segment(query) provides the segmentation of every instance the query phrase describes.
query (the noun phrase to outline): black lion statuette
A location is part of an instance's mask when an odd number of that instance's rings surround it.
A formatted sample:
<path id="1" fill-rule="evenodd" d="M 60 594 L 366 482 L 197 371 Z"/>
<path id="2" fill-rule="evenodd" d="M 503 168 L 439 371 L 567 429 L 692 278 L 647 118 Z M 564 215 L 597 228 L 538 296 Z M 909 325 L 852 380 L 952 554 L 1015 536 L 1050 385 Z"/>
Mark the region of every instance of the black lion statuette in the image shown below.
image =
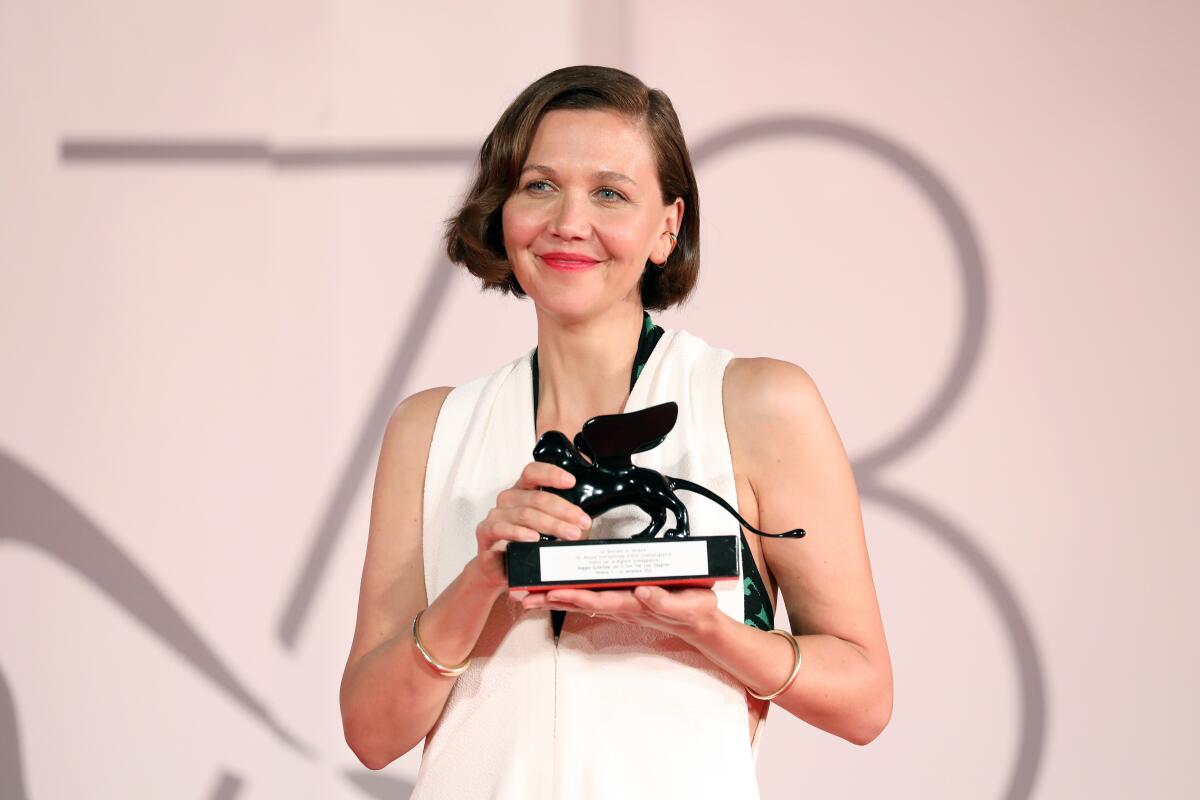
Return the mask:
<path id="1" fill-rule="evenodd" d="M 743 527 L 760 536 L 796 538 L 805 536 L 803 528 L 776 534 L 766 533 L 753 527 L 721 497 L 701 485 L 631 464 L 632 454 L 649 450 L 663 442 L 677 420 L 679 407 L 672 401 L 634 412 L 600 416 L 588 419 L 573 443 L 560 431 L 548 431 L 539 438 L 533 452 L 535 461 L 557 465 L 573 474 L 577 481 L 571 489 L 543 488 L 578 505 L 593 518 L 622 505 L 636 505 L 651 517 L 650 525 L 632 538 L 654 538 L 665 524 L 668 509 L 675 517 L 675 527 L 662 533 L 665 538 L 687 538 L 690 534 L 686 507 L 675 494 L 676 489 L 698 493 L 717 503 L 737 519 Z M 553 538 L 543 534 L 543 541 Z"/>

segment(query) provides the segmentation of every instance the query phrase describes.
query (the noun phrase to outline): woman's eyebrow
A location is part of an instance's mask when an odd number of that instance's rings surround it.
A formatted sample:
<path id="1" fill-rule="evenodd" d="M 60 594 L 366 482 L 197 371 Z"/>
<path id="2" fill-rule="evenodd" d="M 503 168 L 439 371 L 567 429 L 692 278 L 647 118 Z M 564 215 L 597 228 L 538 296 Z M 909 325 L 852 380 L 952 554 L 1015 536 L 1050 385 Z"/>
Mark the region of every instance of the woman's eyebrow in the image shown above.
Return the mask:
<path id="1" fill-rule="evenodd" d="M 625 182 L 635 186 L 638 184 L 631 178 L 621 173 L 612 171 L 598 171 L 595 175 L 599 178 L 614 182 Z"/>
<path id="2" fill-rule="evenodd" d="M 604 180 L 614 182 L 624 182 L 637 187 L 637 182 L 628 176 L 618 172 L 607 170 L 602 170 L 594 173 L 594 177 Z M 537 171 L 553 178 L 558 176 L 554 169 L 546 165 L 540 164 L 528 164 L 521 169 L 521 174 L 530 171 Z"/>

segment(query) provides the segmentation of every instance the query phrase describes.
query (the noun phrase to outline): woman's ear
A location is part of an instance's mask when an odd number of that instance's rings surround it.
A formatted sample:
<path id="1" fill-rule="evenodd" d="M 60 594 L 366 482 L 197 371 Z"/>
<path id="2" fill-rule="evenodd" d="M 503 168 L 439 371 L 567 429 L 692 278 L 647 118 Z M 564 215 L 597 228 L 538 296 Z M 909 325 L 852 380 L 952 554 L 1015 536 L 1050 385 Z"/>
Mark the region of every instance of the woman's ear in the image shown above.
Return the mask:
<path id="1" fill-rule="evenodd" d="M 678 197 L 666 207 L 663 222 L 663 230 L 656 245 L 653 261 L 659 266 L 664 266 L 672 253 L 676 249 L 685 207 L 682 197 Z"/>
<path id="2" fill-rule="evenodd" d="M 674 201 L 666 208 L 666 216 L 664 222 L 667 231 L 678 237 L 682 229 L 682 223 L 685 211 L 685 204 L 682 197 L 676 197 Z"/>
<path id="3" fill-rule="evenodd" d="M 671 212 L 674 216 L 669 220 L 672 226 L 671 229 L 677 236 L 681 230 L 682 223 L 685 211 L 685 203 L 682 197 L 677 197 L 671 206 Z"/>

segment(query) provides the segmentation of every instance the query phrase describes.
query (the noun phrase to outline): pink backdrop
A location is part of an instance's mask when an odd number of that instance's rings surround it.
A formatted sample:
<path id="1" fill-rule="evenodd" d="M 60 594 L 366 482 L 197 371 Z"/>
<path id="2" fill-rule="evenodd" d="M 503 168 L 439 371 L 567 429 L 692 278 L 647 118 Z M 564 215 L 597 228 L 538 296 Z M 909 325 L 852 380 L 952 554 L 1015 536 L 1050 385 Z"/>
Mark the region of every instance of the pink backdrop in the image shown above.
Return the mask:
<path id="1" fill-rule="evenodd" d="M 621 65 L 671 95 L 690 139 L 703 198 L 704 266 L 696 299 L 659 319 L 742 355 L 772 355 L 802 364 L 818 382 L 854 461 L 895 676 L 895 715 L 881 738 L 860 749 L 774 709 L 758 762 L 764 797 L 1196 797 L 1200 778 L 1192 753 L 1199 667 L 1191 506 L 1197 450 L 1197 216 L 1200 211 L 1200 59 L 1194 47 L 1200 12 L 1190 3 L 810 3 L 552 2 L 413 4 L 373 2 L 0 2 L 0 763 L 0 797 L 405 798 L 419 760 L 416 751 L 377 775 L 361 769 L 341 738 L 336 687 L 350 640 L 381 422 L 405 393 L 480 375 L 533 345 L 531 306 L 480 292 L 439 258 L 440 223 L 465 188 L 472 155 L 499 112 L 531 79 L 570 62 Z"/>

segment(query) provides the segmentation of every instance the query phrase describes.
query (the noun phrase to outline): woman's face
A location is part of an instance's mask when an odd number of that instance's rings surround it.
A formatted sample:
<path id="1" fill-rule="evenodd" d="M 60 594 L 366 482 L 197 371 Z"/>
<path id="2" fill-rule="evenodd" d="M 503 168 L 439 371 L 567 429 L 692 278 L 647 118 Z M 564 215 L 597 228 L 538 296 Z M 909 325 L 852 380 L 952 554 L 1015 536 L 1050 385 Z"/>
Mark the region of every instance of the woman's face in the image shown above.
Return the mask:
<path id="1" fill-rule="evenodd" d="M 673 247 L 666 232 L 677 233 L 683 212 L 682 198 L 664 206 L 648 133 L 616 112 L 596 110 L 554 110 L 542 116 L 513 195 L 504 204 L 502 215 L 505 249 L 520 285 L 541 310 L 568 321 L 595 316 L 624 301 L 642 306 L 637 285 L 648 260 L 663 264 Z"/>

